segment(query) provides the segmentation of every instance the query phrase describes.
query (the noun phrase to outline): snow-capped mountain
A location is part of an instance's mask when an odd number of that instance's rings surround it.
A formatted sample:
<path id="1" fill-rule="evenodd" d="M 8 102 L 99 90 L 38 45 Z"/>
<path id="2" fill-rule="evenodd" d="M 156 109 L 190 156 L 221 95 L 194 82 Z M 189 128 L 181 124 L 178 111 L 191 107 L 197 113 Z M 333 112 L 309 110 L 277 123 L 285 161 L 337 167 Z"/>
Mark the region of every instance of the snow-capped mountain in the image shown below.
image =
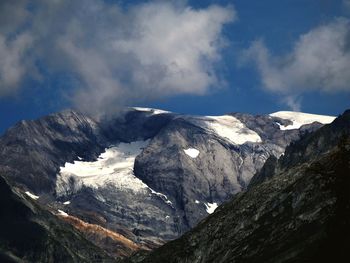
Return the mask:
<path id="1" fill-rule="evenodd" d="M 0 168 L 5 167 L 3 174 L 14 184 L 21 187 L 37 201 L 56 209 L 58 214 L 72 216 L 87 223 L 98 225 L 108 230 L 121 235 L 144 249 L 151 249 L 179 236 L 193 227 L 202 219 L 214 211 L 216 207 L 240 191 L 245 190 L 254 174 L 261 169 L 267 159 L 271 156 L 280 157 L 289 143 L 333 120 L 335 117 L 288 112 L 279 112 L 268 115 L 254 115 L 235 113 L 219 116 L 192 116 L 145 108 L 127 108 L 115 118 L 96 120 L 77 112 L 69 111 L 53 114 L 35 121 L 23 121 L 8 130 L 0 140 Z M 106 250 L 112 253 L 108 244 L 104 244 Z"/>

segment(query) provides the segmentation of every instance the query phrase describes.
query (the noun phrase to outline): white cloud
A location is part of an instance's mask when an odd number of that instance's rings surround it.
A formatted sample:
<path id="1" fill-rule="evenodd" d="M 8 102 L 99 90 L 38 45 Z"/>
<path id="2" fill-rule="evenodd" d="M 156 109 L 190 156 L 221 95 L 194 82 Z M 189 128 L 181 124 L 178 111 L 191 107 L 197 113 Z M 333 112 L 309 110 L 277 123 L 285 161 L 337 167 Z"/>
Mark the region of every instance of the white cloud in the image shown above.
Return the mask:
<path id="1" fill-rule="evenodd" d="M 350 21 L 344 18 L 340 18 L 328 24 L 323 25 L 313 29 L 299 38 L 296 42 L 292 51 L 283 56 L 273 56 L 262 40 L 254 42 L 250 48 L 245 51 L 244 58 L 255 62 L 263 85 L 267 90 L 281 94 L 287 97 L 286 102 L 291 106 L 297 108 L 299 102 L 294 99 L 305 92 L 314 90 L 332 93 L 346 91 L 350 91 Z"/>
<path id="2" fill-rule="evenodd" d="M 135 15 L 135 25 L 139 30 L 137 36 L 126 39 L 117 39 L 113 44 L 115 48 L 124 52 L 133 54 L 143 67 L 146 66 L 159 65 L 164 74 L 157 85 L 160 93 L 164 88 L 169 93 L 180 91 L 186 93 L 204 93 L 209 86 L 216 82 L 215 77 L 207 72 L 212 72 L 211 63 L 219 58 L 220 36 L 223 24 L 228 22 L 232 19 L 232 15 L 229 11 L 219 7 L 210 7 L 204 10 L 194 10 L 187 7 L 175 8 L 168 4 L 152 4 L 145 5 L 138 9 Z M 137 72 L 139 73 L 134 77 L 142 82 L 149 82 L 147 69 L 146 72 Z"/>
<path id="3" fill-rule="evenodd" d="M 73 1 L 64 0 L 56 1 L 40 1 L 35 4 L 29 16 L 25 16 L 27 28 L 20 29 L 18 25 L 15 29 L 31 39 L 24 45 L 15 44 L 17 40 L 11 40 L 3 34 L 0 48 L 12 49 L 7 55 L 12 67 L 13 73 L 9 80 L 0 79 L 2 90 L 9 90 L 10 85 L 16 86 L 31 67 L 23 67 L 21 62 L 26 59 L 25 52 L 30 50 L 34 58 L 43 61 L 50 72 L 67 72 L 79 80 L 80 86 L 75 88 L 69 96 L 76 107 L 91 113 L 99 113 L 109 111 L 117 105 L 181 94 L 203 94 L 219 83 L 213 66 L 220 60 L 220 53 L 225 41 L 222 34 L 222 29 L 225 24 L 234 21 L 236 16 L 233 7 L 228 8 L 213 6 L 201 9 L 192 9 L 182 1 L 159 1 L 131 6 L 126 9 L 97 0 Z M 12 68 L 0 60 L 0 76 L 6 76 L 4 68 Z M 26 6 L 21 5 L 23 12 L 18 12 L 26 15 Z M 27 64 L 34 64 L 27 58 Z"/>
<path id="4" fill-rule="evenodd" d="M 297 95 L 287 95 L 282 98 L 282 103 L 286 104 L 291 110 L 299 112 L 301 111 L 302 107 L 301 108 L 302 103 L 302 99 Z"/>

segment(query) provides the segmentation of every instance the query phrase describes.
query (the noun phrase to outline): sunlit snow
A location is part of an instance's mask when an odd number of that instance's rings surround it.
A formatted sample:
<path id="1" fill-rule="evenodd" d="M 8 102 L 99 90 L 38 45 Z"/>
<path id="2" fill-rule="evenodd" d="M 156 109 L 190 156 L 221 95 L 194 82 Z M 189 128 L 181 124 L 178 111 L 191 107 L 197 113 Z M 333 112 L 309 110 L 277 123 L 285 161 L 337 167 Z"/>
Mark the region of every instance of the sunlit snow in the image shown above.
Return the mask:
<path id="1" fill-rule="evenodd" d="M 69 215 L 65 212 L 61 210 L 58 210 L 58 215 L 60 215 L 66 217 Z"/>
<path id="2" fill-rule="evenodd" d="M 205 204 L 207 213 L 211 214 L 215 211 L 218 206 L 218 204 L 216 203 L 203 203 Z"/>
<path id="3" fill-rule="evenodd" d="M 169 199 L 168 201 L 168 197 L 165 195 L 161 193 L 155 191 L 151 188 L 147 186 L 148 188 L 151 192 L 151 193 L 160 197 L 165 202 L 172 207 L 173 207 L 172 203 Z"/>
<path id="4" fill-rule="evenodd" d="M 234 144 L 239 145 L 243 144 L 247 142 L 253 142 L 258 143 L 262 142 L 260 136 L 254 131 L 247 128 L 241 121 L 234 117 L 230 115 L 224 115 L 222 116 L 212 116 L 189 118 L 189 120 L 196 125 L 201 127 Z"/>
<path id="5" fill-rule="evenodd" d="M 69 205 L 70 203 L 70 201 L 67 201 L 62 204 L 66 205 Z"/>
<path id="6" fill-rule="evenodd" d="M 168 111 L 162 110 L 150 108 L 136 107 L 131 107 L 134 109 L 138 111 L 149 112 L 153 114 L 158 114 L 171 113 Z"/>
<path id="7" fill-rule="evenodd" d="M 40 197 L 33 194 L 28 191 L 26 191 L 25 194 L 26 194 L 31 198 L 35 200 L 36 200 Z"/>
<path id="8" fill-rule="evenodd" d="M 136 156 L 140 154 L 143 148 L 148 145 L 149 141 L 135 141 L 137 142 L 125 143 L 121 143 L 108 149 L 98 157 L 96 161 L 90 162 L 78 161 L 74 161 L 74 163 L 66 163 L 64 167 L 61 167 L 57 178 L 56 187 L 56 191 L 58 195 L 64 195 L 66 190 L 71 186 L 72 177 L 75 182 L 74 186 L 76 191 L 80 189 L 84 185 L 92 188 L 105 187 L 111 185 L 121 190 L 125 191 L 142 192 L 157 195 L 169 205 L 172 206 L 171 202 L 166 195 L 155 191 L 149 187 L 134 175 L 133 169 Z"/>
<path id="9" fill-rule="evenodd" d="M 332 122 L 336 117 L 332 116 L 320 115 L 305 113 L 300 112 L 284 111 L 279 111 L 281 112 L 276 112 L 269 115 L 271 116 L 289 120 L 293 122 L 293 124 L 286 126 L 281 125 L 280 123 L 276 123 L 278 124 L 280 129 L 282 130 L 286 130 L 299 129 L 302 125 L 314 123 L 312 122 L 318 122 L 323 124 L 327 124 Z"/>
<path id="10" fill-rule="evenodd" d="M 200 152 L 196 149 L 192 148 L 187 148 L 189 149 L 184 149 L 184 151 L 186 154 L 192 158 L 194 158 L 198 157 L 198 156 Z"/>
<path id="11" fill-rule="evenodd" d="M 97 188 L 100 186 L 106 186 L 106 184 L 112 184 L 118 188 L 127 189 L 135 191 L 139 191 L 148 188 L 141 180 L 134 176 L 133 170 L 134 162 L 136 157 L 148 143 L 148 141 L 136 141 L 138 142 L 126 143 L 120 143 L 119 145 L 106 149 L 104 153 L 101 154 L 97 160 L 93 162 L 75 161 L 72 163 L 66 163 L 65 166 L 60 168 L 59 178 L 57 187 L 60 188 L 60 183 L 69 183 L 69 178 L 74 177 L 79 182 L 86 186 L 89 186 L 93 188 Z"/>

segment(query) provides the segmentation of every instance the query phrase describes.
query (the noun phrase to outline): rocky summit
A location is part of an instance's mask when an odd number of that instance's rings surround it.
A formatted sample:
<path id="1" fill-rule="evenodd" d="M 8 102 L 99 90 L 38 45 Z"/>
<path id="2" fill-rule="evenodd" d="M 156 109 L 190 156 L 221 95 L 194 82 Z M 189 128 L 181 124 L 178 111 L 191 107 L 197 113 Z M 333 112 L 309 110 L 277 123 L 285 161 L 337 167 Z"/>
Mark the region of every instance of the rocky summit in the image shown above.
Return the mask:
<path id="1" fill-rule="evenodd" d="M 308 162 L 313 153 L 306 145 L 315 144 L 318 150 L 317 156 L 321 159 L 323 150 L 322 141 L 312 143 L 311 134 L 318 133 L 323 125 L 333 121 L 334 117 L 292 112 L 279 112 L 268 115 L 254 115 L 235 113 L 219 116 L 193 116 L 146 108 L 126 108 L 112 118 L 95 119 L 75 111 L 68 110 L 31 121 L 22 121 L 6 131 L 0 139 L 0 172 L 10 185 L 23 193 L 34 203 L 49 209 L 55 217 L 79 231 L 83 237 L 102 249 L 109 257 L 122 258 L 134 254 L 143 255 L 169 241 L 179 237 L 201 222 L 194 232 L 189 232 L 180 239 L 162 247 L 145 260 L 163 260 L 174 244 L 185 253 L 183 257 L 174 252 L 174 262 L 215 262 L 218 253 L 226 255 L 222 260 L 234 258 L 235 254 L 223 249 L 231 243 L 223 235 L 230 232 L 226 237 L 248 242 L 245 246 L 236 249 L 242 253 L 251 245 L 248 241 L 251 232 L 260 229 L 262 239 L 266 230 L 262 226 L 270 224 L 276 216 L 276 223 L 288 228 L 284 223 L 290 215 L 282 210 L 260 223 L 260 217 L 275 207 L 281 207 L 285 196 L 296 194 L 292 188 L 308 171 L 299 168 L 297 160 Z M 313 195 L 315 190 L 299 186 L 301 196 Z M 292 176 L 289 168 L 286 172 L 281 167 L 292 167 L 299 176 Z M 335 138 L 326 142 L 331 146 L 338 142 Z M 292 154 L 294 147 L 301 147 L 302 151 Z M 216 219 L 216 223 L 209 226 L 205 223 Z M 258 256 L 259 246 L 251 253 Z M 303 146 L 296 146 L 299 139 L 303 141 Z M 260 235 L 254 242 L 260 246 Z M 274 173 L 285 173 L 280 178 Z M 226 222 L 239 222 L 233 226 Z M 188 247 L 184 250 L 179 241 Z M 310 184 L 317 183 L 310 177 Z M 204 243 L 198 243 L 199 235 Z M 321 130 L 329 129 L 326 124 Z M 278 197 L 279 202 L 271 201 Z M 306 157 L 298 159 L 299 154 Z M 317 201 L 318 195 L 311 200 Z M 215 250 L 220 245 L 222 249 Z"/>

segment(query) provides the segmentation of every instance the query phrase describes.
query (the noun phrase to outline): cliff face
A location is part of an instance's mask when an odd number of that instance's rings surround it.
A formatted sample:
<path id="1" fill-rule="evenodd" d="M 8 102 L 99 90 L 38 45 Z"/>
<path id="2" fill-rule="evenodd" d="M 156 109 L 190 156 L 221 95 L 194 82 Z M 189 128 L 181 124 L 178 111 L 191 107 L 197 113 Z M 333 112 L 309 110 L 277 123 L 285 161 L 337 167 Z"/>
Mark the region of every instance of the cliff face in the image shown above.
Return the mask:
<path id="1" fill-rule="evenodd" d="M 254 183 L 244 192 L 239 193 L 230 201 L 222 205 L 211 215 L 205 219 L 196 227 L 177 240 L 170 242 L 146 256 L 141 254 L 129 260 L 133 262 L 195 262 L 325 262 L 342 261 L 347 258 L 350 247 L 350 175 L 350 129 L 345 129 L 350 125 L 349 112 L 345 112 L 337 120 L 313 133 L 307 135 L 287 148 L 285 155 L 277 161 L 273 160 L 265 165 L 261 173 L 256 175 L 259 180 L 253 179 Z M 328 142 L 323 141 L 329 135 Z"/>
<path id="2" fill-rule="evenodd" d="M 0 154 L 1 158 L 0 165 L 4 167 L 9 167 L 12 169 L 9 178 L 17 184 L 21 184 L 31 191 L 38 194 L 43 193 L 53 194 L 55 188 L 56 176 L 60 167 L 67 161 L 73 161 L 78 156 L 88 159 L 95 159 L 103 149 L 104 138 L 100 136 L 99 128 L 94 120 L 73 111 L 65 111 L 60 113 L 47 116 L 35 121 L 21 121 L 7 131 L 0 139 Z"/>

